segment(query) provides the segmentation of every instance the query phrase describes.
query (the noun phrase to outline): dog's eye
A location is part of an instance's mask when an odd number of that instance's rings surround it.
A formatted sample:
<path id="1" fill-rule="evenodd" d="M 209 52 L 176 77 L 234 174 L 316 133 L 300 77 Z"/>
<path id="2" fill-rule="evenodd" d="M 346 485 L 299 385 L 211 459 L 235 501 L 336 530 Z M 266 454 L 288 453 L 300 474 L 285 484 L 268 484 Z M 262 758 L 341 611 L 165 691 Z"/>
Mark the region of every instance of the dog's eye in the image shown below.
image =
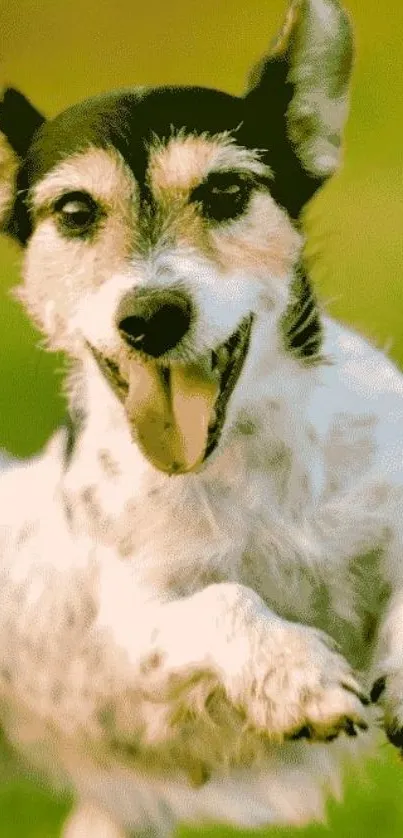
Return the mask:
<path id="1" fill-rule="evenodd" d="M 246 175 L 227 172 L 213 174 L 192 191 L 189 201 L 198 203 L 205 218 L 212 221 L 221 222 L 233 220 L 245 213 L 254 185 Z"/>
<path id="2" fill-rule="evenodd" d="M 88 193 L 81 192 L 75 192 L 66 194 L 58 199 L 54 207 L 62 233 L 72 236 L 84 236 L 90 232 L 100 217 L 100 208 Z"/>
<path id="3" fill-rule="evenodd" d="M 241 191 L 241 187 L 239 183 L 233 183 L 228 185 L 218 186 L 213 186 L 211 190 L 211 194 L 218 195 L 239 195 Z"/>

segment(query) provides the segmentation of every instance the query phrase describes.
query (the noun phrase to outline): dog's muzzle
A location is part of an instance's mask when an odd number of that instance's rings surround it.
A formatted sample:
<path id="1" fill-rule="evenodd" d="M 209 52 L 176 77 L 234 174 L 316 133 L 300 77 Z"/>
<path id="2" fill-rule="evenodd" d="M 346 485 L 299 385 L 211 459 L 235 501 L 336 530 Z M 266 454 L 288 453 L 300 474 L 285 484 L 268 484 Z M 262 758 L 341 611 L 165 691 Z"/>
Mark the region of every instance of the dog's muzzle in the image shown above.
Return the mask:
<path id="1" fill-rule="evenodd" d="M 166 352 L 177 346 L 188 331 L 192 315 L 190 303 L 181 292 L 153 291 L 148 294 L 124 298 L 117 311 L 116 324 L 122 337 L 131 348 L 126 360 L 119 367 L 93 347 L 89 346 L 97 362 L 124 405 L 133 437 L 146 458 L 158 469 L 169 474 L 182 474 L 196 470 L 217 447 L 224 424 L 228 402 L 240 375 L 248 349 L 253 315 L 246 317 L 229 339 L 213 351 L 194 362 L 171 361 L 166 359 Z"/>

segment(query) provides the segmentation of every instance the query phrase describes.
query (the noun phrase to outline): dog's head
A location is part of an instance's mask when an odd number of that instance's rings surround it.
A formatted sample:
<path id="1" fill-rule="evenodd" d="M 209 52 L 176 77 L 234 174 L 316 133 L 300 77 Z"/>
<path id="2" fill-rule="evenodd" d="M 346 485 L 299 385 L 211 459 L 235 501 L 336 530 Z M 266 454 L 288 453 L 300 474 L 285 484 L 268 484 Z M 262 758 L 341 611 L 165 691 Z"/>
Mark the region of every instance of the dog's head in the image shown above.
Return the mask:
<path id="1" fill-rule="evenodd" d="M 299 348 L 301 360 L 310 361 L 318 355 L 319 336 L 312 327 L 312 302 L 304 280 L 294 281 L 301 246 L 297 220 L 304 205 L 338 166 L 352 51 L 350 25 L 337 0 L 294 0 L 282 32 L 268 56 L 257 69 L 243 98 L 204 88 L 133 89 L 93 98 L 47 122 L 19 92 L 8 88 L 0 105 L 0 208 L 3 228 L 26 247 L 22 298 L 51 345 L 79 358 L 91 353 L 125 407 L 134 437 L 152 464 L 169 473 L 190 471 L 202 464 L 218 444 L 228 420 L 228 404 L 244 375 L 252 341 L 275 345 L 280 327 L 294 311 L 293 334 L 288 331 L 288 350 Z"/>

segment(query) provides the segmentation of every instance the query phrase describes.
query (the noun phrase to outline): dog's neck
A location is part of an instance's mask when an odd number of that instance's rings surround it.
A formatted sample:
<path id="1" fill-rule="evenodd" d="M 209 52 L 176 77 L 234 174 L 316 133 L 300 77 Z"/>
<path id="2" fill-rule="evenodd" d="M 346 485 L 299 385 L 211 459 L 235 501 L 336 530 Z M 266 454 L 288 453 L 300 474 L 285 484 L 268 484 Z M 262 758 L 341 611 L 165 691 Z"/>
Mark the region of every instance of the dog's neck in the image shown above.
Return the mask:
<path id="1" fill-rule="evenodd" d="M 271 348 L 267 357 L 267 374 L 256 378 L 256 399 L 240 409 L 225 441 L 199 472 L 170 477 L 151 466 L 132 439 L 124 408 L 110 388 L 90 356 L 70 376 L 70 400 L 73 416 L 77 416 L 75 439 L 71 438 L 61 488 L 71 526 L 77 535 L 91 536 L 94 542 L 112 547 L 117 557 L 133 562 L 138 583 L 151 590 L 169 591 L 179 595 L 223 574 L 223 578 L 234 572 L 250 549 L 255 533 L 264 529 L 266 550 L 279 529 L 290 532 L 315 498 L 315 487 L 311 484 L 315 461 L 320 462 L 320 448 L 309 437 L 304 417 L 306 400 L 316 381 L 317 368 L 301 368 L 300 364 L 283 353 L 277 357 Z M 194 552 L 198 555 L 200 574 L 195 576 Z M 267 345 L 267 333 L 263 328 L 261 338 Z M 165 557 L 163 564 L 157 559 L 161 554 Z"/>
<path id="2" fill-rule="evenodd" d="M 271 347 L 267 353 L 266 374 L 262 375 L 261 359 L 255 381 L 255 400 L 249 399 L 237 410 L 230 429 L 219 448 L 198 473 L 187 476 L 169 476 L 157 470 L 147 461 L 133 440 L 124 408 L 110 388 L 92 357 L 88 356 L 73 369 L 69 377 L 69 402 L 74 425 L 67 454 L 66 470 L 77 470 L 81 461 L 86 463 L 88 483 L 89 474 L 96 483 L 109 479 L 113 473 L 125 477 L 127 493 L 136 492 L 144 496 L 155 489 L 172 495 L 175 485 L 182 486 L 184 481 L 195 482 L 198 478 L 205 486 L 211 481 L 230 486 L 239 481 L 244 484 L 247 474 L 252 478 L 254 470 L 270 472 L 269 463 L 275 468 L 280 456 L 286 455 L 291 463 L 313 462 L 304 420 L 304 406 L 316 382 L 317 368 L 308 366 L 304 367 L 290 356 L 275 353 Z M 262 329 L 262 341 L 267 342 L 267 336 Z M 305 473 L 304 465 L 300 470 Z"/>

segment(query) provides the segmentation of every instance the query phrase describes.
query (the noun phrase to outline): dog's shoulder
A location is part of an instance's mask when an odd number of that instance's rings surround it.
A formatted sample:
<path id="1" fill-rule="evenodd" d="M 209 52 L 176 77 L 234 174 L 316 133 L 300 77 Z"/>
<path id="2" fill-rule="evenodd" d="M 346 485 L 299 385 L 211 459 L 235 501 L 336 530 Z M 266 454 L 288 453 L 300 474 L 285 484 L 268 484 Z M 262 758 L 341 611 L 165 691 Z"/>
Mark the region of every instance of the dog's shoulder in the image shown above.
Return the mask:
<path id="1" fill-rule="evenodd" d="M 403 376 L 390 358 L 354 331 L 329 318 L 324 318 L 324 353 L 329 362 L 318 371 L 318 385 L 313 391 L 307 407 L 307 419 L 320 441 L 328 468 L 332 475 L 329 479 L 340 488 L 345 479 L 357 478 L 369 471 L 384 467 L 388 452 L 401 443 L 400 422 L 403 417 Z"/>
<path id="2" fill-rule="evenodd" d="M 403 394 L 403 374 L 383 350 L 378 349 L 369 339 L 365 338 L 349 327 L 345 326 L 329 317 L 324 317 L 324 355 L 329 359 L 330 363 L 324 367 L 324 381 L 330 383 L 335 392 L 339 389 L 351 394 L 351 398 L 355 399 L 355 403 L 362 403 L 363 398 L 370 400 L 372 406 L 379 401 L 379 394 L 393 397 L 400 402 Z"/>

